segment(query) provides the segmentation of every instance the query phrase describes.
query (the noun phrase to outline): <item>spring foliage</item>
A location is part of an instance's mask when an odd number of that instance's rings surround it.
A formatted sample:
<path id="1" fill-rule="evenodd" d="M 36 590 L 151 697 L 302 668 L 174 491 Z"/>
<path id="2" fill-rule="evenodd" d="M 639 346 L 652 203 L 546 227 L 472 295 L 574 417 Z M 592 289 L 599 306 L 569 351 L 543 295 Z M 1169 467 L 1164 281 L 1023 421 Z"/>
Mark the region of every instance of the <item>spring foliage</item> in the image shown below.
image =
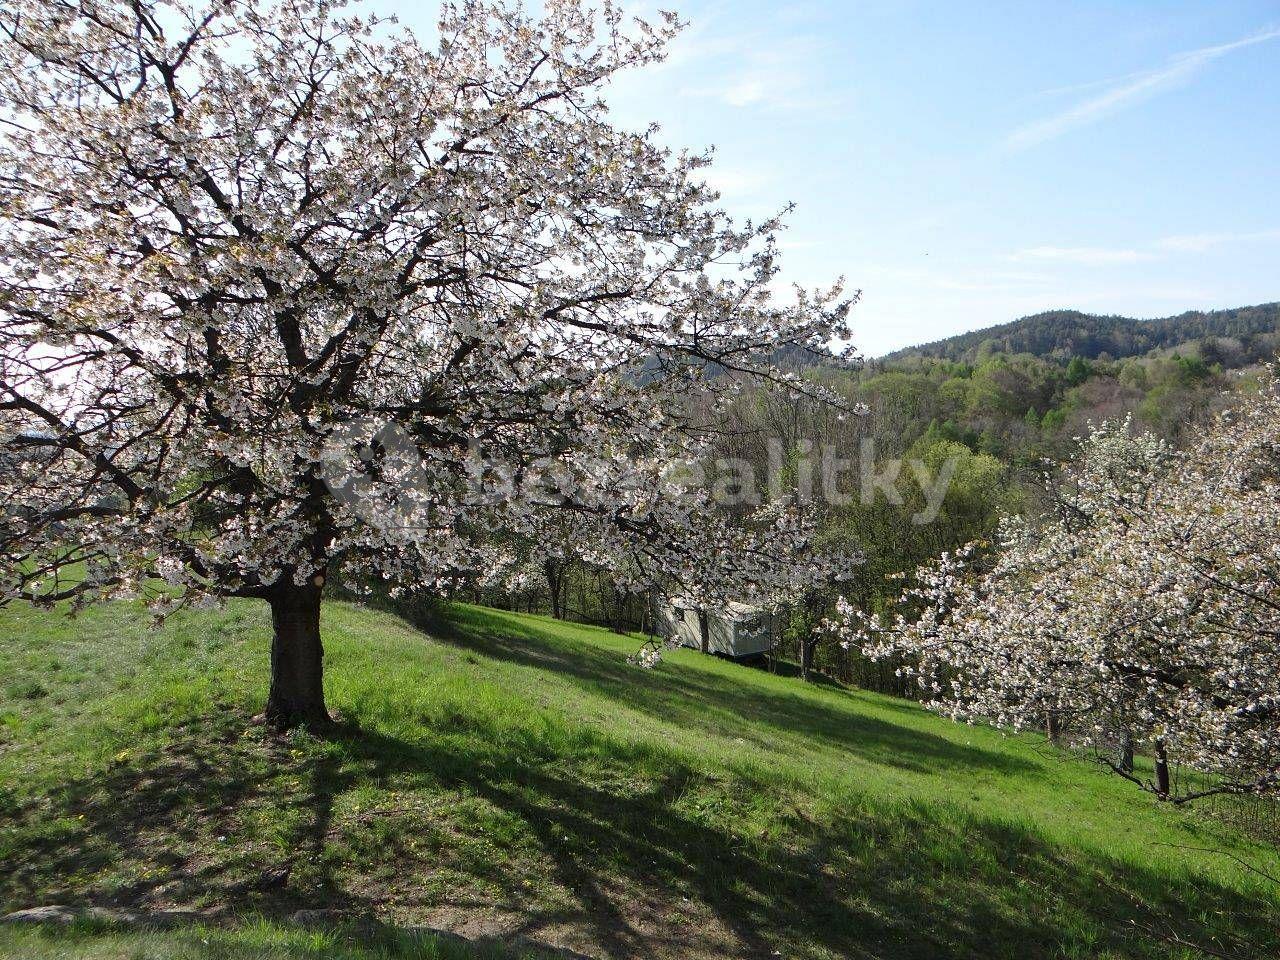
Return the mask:
<path id="1" fill-rule="evenodd" d="M 837 287 L 774 302 L 777 222 L 735 224 L 700 177 L 708 157 L 665 149 L 652 128 L 634 133 L 611 124 L 600 92 L 614 74 L 658 61 L 679 25 L 673 16 L 627 23 L 617 7 L 555 0 L 536 18 L 509 2 L 445 4 L 432 43 L 322 0 L 212 2 L 14 0 L 0 12 L 0 407 L 6 468 L 0 476 L 0 599 L 88 599 L 137 593 L 155 576 L 170 583 L 159 604 L 232 595 L 265 596 L 278 584 L 320 582 L 333 564 L 357 565 L 395 582 L 429 586 L 457 575 L 498 577 L 514 563 L 511 543 L 572 542 L 634 583 L 679 583 L 694 591 L 771 592 L 806 576 L 806 530 L 782 509 L 747 529 L 718 523 L 703 496 L 669 479 L 668 466 L 698 454 L 702 440 L 681 401 L 692 388 L 730 395 L 744 379 L 808 390 L 768 361 L 780 347 L 816 351 L 846 332 L 848 302 Z"/>
<path id="2" fill-rule="evenodd" d="M 1258 393 L 1223 413 L 1198 442 L 1180 451 L 1123 423 L 1104 424 L 1085 436 L 1048 513 L 1040 522 L 1006 520 L 994 556 L 976 544 L 920 568 L 905 586 L 889 615 L 869 617 L 846 603 L 830 628 L 874 657 L 900 657 L 935 708 L 957 718 L 1025 728 L 1053 718 L 1099 744 L 1124 736 L 1161 745 L 1172 758 L 1209 775 L 1209 792 L 1265 792 L 1280 787 L 1280 438 L 1280 382 L 1269 378 Z M 1113 763 L 1117 770 L 1157 793 L 1163 790 Z"/>

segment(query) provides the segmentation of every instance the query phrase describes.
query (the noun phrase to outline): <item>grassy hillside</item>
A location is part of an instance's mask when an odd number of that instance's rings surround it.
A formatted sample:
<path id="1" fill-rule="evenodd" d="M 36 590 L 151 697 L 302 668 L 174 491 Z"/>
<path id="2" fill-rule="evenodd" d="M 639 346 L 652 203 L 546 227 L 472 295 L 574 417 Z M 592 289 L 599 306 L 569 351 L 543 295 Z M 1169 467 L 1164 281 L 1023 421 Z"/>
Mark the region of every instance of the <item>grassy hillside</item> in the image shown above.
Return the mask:
<path id="1" fill-rule="evenodd" d="M 220 909 L 216 930 L 100 939 L 91 931 L 25 933 L 0 929 L 0 954 L 106 956 L 362 956 L 344 935 L 292 933 L 282 920 L 301 907 L 336 906 L 387 921 L 558 944 L 591 956 L 982 957 L 1193 957 L 1195 943 L 1232 956 L 1269 956 L 1279 951 L 1277 892 L 1218 850 L 1280 873 L 1280 857 L 1180 811 L 1160 808 L 1125 785 L 1053 752 L 1040 740 L 950 724 L 908 703 L 828 685 L 812 686 L 680 650 L 651 673 L 624 663 L 637 642 L 597 629 L 461 606 L 423 633 L 388 615 L 338 603 L 325 608 L 329 700 L 343 721 L 339 736 L 274 738 L 249 721 L 265 697 L 266 608 L 245 601 L 217 613 L 182 613 L 156 632 L 134 606 L 111 605 L 70 620 L 18 606 L 0 612 L 0 907 L 11 910 L 50 902 Z M 383 955 L 435 956 L 436 942 L 412 937 L 379 946 Z M 243 927 L 239 917 L 276 918 Z"/>

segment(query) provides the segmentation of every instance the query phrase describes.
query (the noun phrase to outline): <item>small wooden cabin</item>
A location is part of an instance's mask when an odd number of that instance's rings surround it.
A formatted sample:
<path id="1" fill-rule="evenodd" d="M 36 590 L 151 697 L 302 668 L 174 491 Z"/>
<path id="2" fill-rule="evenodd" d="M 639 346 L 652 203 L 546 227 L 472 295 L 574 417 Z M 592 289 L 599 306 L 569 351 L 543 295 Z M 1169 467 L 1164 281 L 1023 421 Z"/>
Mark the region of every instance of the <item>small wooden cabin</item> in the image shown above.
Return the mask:
<path id="1" fill-rule="evenodd" d="M 781 632 L 781 618 L 778 611 L 744 603 L 730 602 L 706 611 L 706 651 L 735 659 L 764 654 L 774 647 Z M 703 649 L 703 623 L 699 608 L 673 604 L 655 599 L 653 613 L 656 634 L 666 637 L 678 637 L 681 645 L 695 649 Z"/>

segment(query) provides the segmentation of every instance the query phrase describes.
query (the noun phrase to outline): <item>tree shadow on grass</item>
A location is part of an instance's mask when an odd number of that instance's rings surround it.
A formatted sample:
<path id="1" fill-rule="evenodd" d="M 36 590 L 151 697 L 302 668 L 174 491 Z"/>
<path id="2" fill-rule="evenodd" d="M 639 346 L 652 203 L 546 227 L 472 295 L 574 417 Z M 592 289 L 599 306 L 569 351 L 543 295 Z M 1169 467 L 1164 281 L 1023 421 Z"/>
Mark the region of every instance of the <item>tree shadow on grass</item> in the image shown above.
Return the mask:
<path id="1" fill-rule="evenodd" d="M 1270 896 L 1251 897 L 1201 878 L 1172 876 L 1049 844 L 1032 830 L 940 805 L 861 805 L 835 821 L 814 822 L 775 784 L 744 777 L 728 784 L 692 767 L 683 755 L 585 730 L 549 749 L 536 730 L 489 729 L 482 718 L 463 719 L 448 731 L 425 729 L 414 741 L 348 725 L 326 743 L 230 737 L 248 718 L 227 713 L 211 725 L 178 732 L 165 750 L 69 783 L 55 795 L 18 811 L 3 828 L 6 857 L 0 865 L 0 897 L 13 907 L 52 901 L 142 906 L 220 904 L 234 911 L 285 915 L 300 907 L 396 912 L 397 916 L 497 912 L 510 935 L 557 940 L 604 957 L 736 956 L 956 958 L 1091 956 L 1174 957 L 1180 940 L 1235 957 L 1275 956 L 1280 947 Z M 775 819 L 763 834 L 739 830 L 747 804 L 771 803 Z M 267 847 L 246 822 L 279 823 L 281 842 Z M 375 807 L 352 819 L 352 797 Z"/>
<path id="2" fill-rule="evenodd" d="M 852 709 L 840 709 L 831 701 L 818 700 L 798 685 L 794 692 L 772 690 L 753 682 L 749 671 L 740 678 L 664 664 L 652 671 L 636 669 L 617 653 L 558 636 L 550 627 L 544 631 L 483 610 L 444 610 L 417 625 L 435 638 L 495 658 L 569 676 L 584 688 L 678 727 L 752 741 L 762 750 L 778 750 L 778 741 L 754 735 L 743 720 L 887 767 L 928 774 L 965 770 L 986 770 L 1027 778 L 1041 775 L 1041 767 L 1009 753 L 961 743 L 928 732 L 887 722 Z"/>
<path id="3" fill-rule="evenodd" d="M 590 960 L 581 956 L 528 943 L 506 945 L 483 937 L 474 940 L 427 928 L 405 927 L 362 921 L 340 921 L 302 926 L 267 921 L 253 916 L 248 921 L 216 926 L 203 922 L 153 924 L 145 922 L 122 923 L 82 918 L 72 922 L 49 922 L 0 928 L 0 957 L 126 957 L 151 960 L 253 960 Z"/>
<path id="4" fill-rule="evenodd" d="M 32 903 L 222 906 L 231 898 L 250 908 L 277 900 L 280 866 L 268 855 L 239 845 L 245 818 L 267 810 L 280 823 L 303 810 L 307 829 L 292 839 L 300 852 L 315 846 L 315 835 L 324 830 L 333 796 L 348 785 L 323 757 L 304 772 L 305 782 L 290 795 L 281 795 L 271 784 L 289 750 L 282 741 L 241 742 L 250 717 L 227 707 L 205 724 L 173 728 L 170 742 L 156 752 L 135 756 L 122 754 L 101 773 L 64 783 L 52 796 L 37 799 L 0 818 L 0 833 L 7 851 L 18 855 L 0 859 L 0 892 L 11 908 Z"/>
<path id="5" fill-rule="evenodd" d="M 647 890 L 669 907 L 685 899 L 702 906 L 733 937 L 742 955 L 766 957 L 781 947 L 789 956 L 1020 957 L 1058 956 L 1074 937 L 1074 947 L 1129 956 L 1161 956 L 1177 952 L 1177 943 L 1226 947 L 1237 956 L 1266 956 L 1280 945 L 1269 900 L 1254 901 L 1217 885 L 1168 877 L 1051 845 L 1026 827 L 978 817 L 948 806 L 898 805 L 854 810 L 841 822 L 815 823 L 781 802 L 776 836 L 746 837 L 733 829 L 732 802 L 725 818 L 708 819 L 674 801 L 706 777 L 671 756 L 661 777 L 636 793 L 590 784 L 555 766 L 532 767 L 501 755 L 478 763 L 450 751 L 364 732 L 356 742 L 377 780 L 424 768 L 442 772 L 458 788 L 521 820 L 536 836 L 557 884 L 577 896 L 575 923 L 587 926 L 608 957 L 646 957 L 658 943 L 678 954 L 697 944 L 716 954 L 724 944 L 698 944 L 697 933 L 654 930 L 652 915 L 638 923 L 627 902 Z M 734 787 L 752 803 L 776 793 L 777 785 L 748 779 Z M 567 918 L 533 910 L 521 926 L 528 933 Z M 625 744 L 608 745 L 621 772 L 640 765 Z M 1229 918 L 1225 929 L 1212 929 L 1192 916 Z M 529 756 L 536 747 L 530 743 L 516 755 Z"/>

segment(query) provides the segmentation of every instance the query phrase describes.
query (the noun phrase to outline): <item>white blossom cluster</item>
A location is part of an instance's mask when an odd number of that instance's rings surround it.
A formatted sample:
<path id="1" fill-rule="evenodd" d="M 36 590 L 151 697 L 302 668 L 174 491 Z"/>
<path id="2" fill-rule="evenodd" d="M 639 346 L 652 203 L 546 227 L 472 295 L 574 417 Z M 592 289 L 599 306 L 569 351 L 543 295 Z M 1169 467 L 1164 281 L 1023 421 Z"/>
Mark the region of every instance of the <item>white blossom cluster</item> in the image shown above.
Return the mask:
<path id="1" fill-rule="evenodd" d="M 890 613 L 871 617 L 843 603 L 839 619 L 825 626 L 872 657 L 895 657 L 917 679 L 932 707 L 959 719 L 1022 727 L 1051 720 L 1097 742 L 1118 736 L 1148 743 L 1175 761 L 1208 775 L 1206 792 L 1265 792 L 1280 788 L 1280 381 L 1269 377 L 1258 392 L 1227 411 L 1187 450 L 1174 450 L 1150 435 L 1134 434 L 1128 422 L 1100 426 L 1079 441 L 1079 453 L 1059 484 L 1052 510 L 1037 523 L 1008 519 L 994 552 L 976 544 L 915 571 Z M 1118 762 L 1115 769 L 1158 793 L 1162 785 L 1144 781 Z"/>
<path id="2" fill-rule="evenodd" d="M 658 666 L 661 661 L 666 650 L 677 648 L 682 644 L 678 636 L 663 638 L 651 635 L 640 648 L 626 659 L 629 664 L 645 669 L 652 669 Z"/>
<path id="3" fill-rule="evenodd" d="M 781 509 L 734 528 L 718 520 L 705 497 L 670 480 L 670 465 L 698 458 L 705 433 L 686 400 L 692 391 L 728 397 L 747 379 L 810 392 L 810 384 L 769 364 L 782 346 L 819 350 L 847 335 L 848 300 L 837 287 L 774 303 L 777 222 L 735 224 L 699 175 L 709 158 L 660 147 L 653 129 L 633 133 L 611 125 L 600 91 L 615 73 L 660 59 L 679 25 L 672 15 L 627 23 L 616 5 L 547 0 L 539 17 L 503 0 L 442 5 L 437 41 L 428 46 L 390 22 L 349 14 L 337 0 L 7 0 L 0 10 L 0 534 L 0 602 L 131 595 L 163 579 L 163 604 L 230 595 L 264 596 L 279 583 L 320 584 L 334 564 L 356 564 L 408 590 L 457 576 L 504 577 L 554 541 L 624 574 L 639 588 L 653 583 L 704 595 L 778 595 L 824 574 L 800 517 Z M 413 455 L 389 454 L 376 429 L 352 440 L 351 425 L 391 425 Z M 558 480 L 529 486 L 518 482 L 535 468 Z M 480 450 L 480 486 L 469 471 Z"/>

